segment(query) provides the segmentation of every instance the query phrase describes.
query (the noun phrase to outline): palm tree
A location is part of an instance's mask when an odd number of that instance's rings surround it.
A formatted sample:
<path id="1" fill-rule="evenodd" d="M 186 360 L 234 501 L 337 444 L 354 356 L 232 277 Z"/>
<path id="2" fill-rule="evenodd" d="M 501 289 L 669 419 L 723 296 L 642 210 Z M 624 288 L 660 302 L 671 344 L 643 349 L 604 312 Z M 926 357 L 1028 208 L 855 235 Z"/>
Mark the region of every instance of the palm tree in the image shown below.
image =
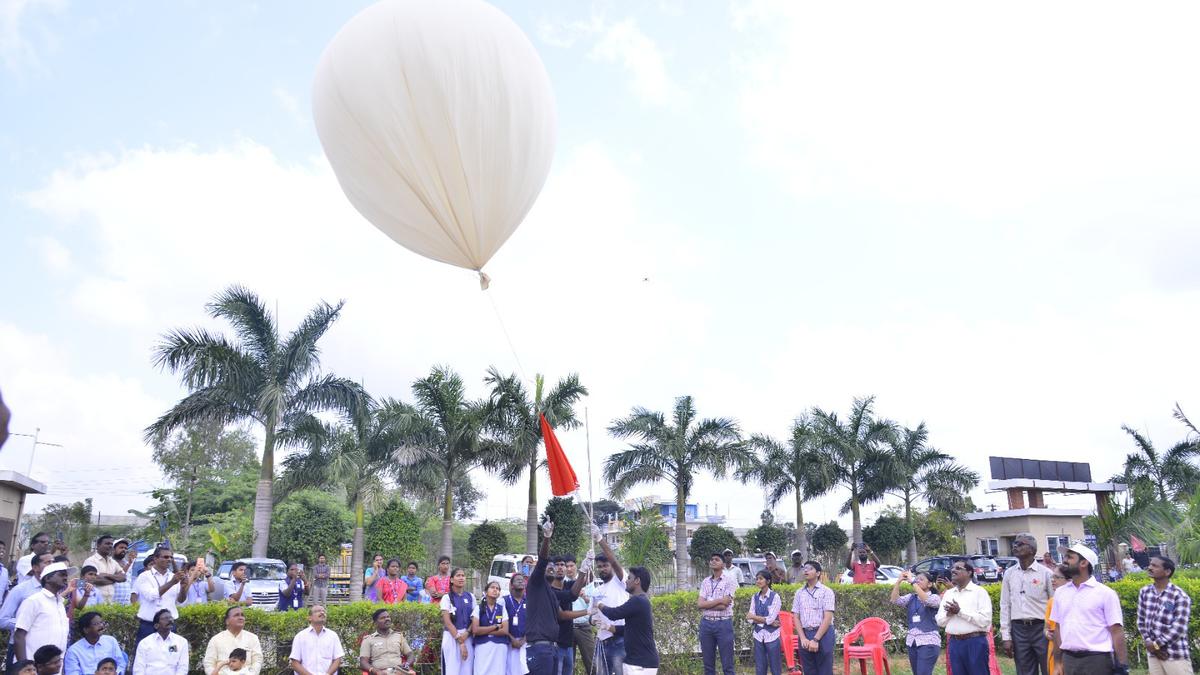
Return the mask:
<path id="1" fill-rule="evenodd" d="M 834 483 L 833 467 L 827 456 L 816 450 L 817 439 L 809 418 L 801 417 L 794 422 L 790 441 L 785 445 L 767 436 L 753 435 L 747 445 L 758 452 L 746 454 L 744 463 L 735 470 L 735 478 L 744 483 L 757 483 L 766 489 L 766 500 L 768 508 L 776 506 L 788 493 L 795 495 L 797 546 L 807 560 L 809 547 L 803 514 L 803 501 L 826 493 Z"/>
<path id="2" fill-rule="evenodd" d="M 536 552 L 538 543 L 537 475 L 546 465 L 544 454 L 540 452 L 542 436 L 539 414 L 543 414 L 553 429 L 572 429 L 580 426 L 573 406 L 588 393 L 576 374 L 570 374 L 545 393 L 542 375 L 536 375 L 534 396 L 531 400 L 525 386 L 515 375 L 503 376 L 493 367 L 488 372 L 485 382 L 492 387 L 492 399 L 497 410 L 494 420 L 499 435 L 503 440 L 503 453 L 495 467 L 505 484 L 514 484 L 524 475 L 528 475 L 528 496 L 526 530 L 526 552 Z"/>
<path id="3" fill-rule="evenodd" d="M 675 489 L 676 515 L 675 534 L 677 583 L 681 588 L 686 584 L 689 558 L 687 548 L 686 507 L 697 473 L 722 478 L 729 467 L 741 463 L 737 455 L 744 449 L 737 423 L 728 417 L 697 420 L 692 397 L 683 396 L 676 399 L 672 420 L 669 425 L 662 413 L 638 407 L 633 408 L 629 417 L 616 420 L 609 426 L 609 433 L 619 439 L 635 439 L 628 448 L 611 455 L 605 462 L 603 473 L 614 499 L 622 499 L 631 488 L 644 483 L 669 482 Z"/>
<path id="4" fill-rule="evenodd" d="M 459 480 L 473 469 L 495 462 L 502 452 L 501 444 L 486 436 L 485 432 L 494 422 L 496 410 L 490 402 L 467 400 L 462 378 L 445 366 L 436 366 L 428 376 L 415 381 L 412 387 L 415 403 L 386 402 L 392 409 L 389 415 L 396 425 L 401 443 L 392 455 L 399 464 L 397 470 L 422 483 L 436 482 L 443 486 L 441 555 L 452 556 L 453 550 L 454 487 Z"/>
<path id="5" fill-rule="evenodd" d="M 862 544 L 861 507 L 883 497 L 887 489 L 893 486 L 895 477 L 887 474 L 888 455 L 884 448 L 894 433 L 894 422 L 875 419 L 873 409 L 874 397 L 854 399 L 849 415 L 844 422 L 834 413 L 812 408 L 812 418 L 819 439 L 818 446 L 827 454 L 833 465 L 834 482 L 850 493 L 840 512 L 852 514 L 852 545 Z"/>
<path id="6" fill-rule="evenodd" d="M 912 506 L 918 498 L 922 499 L 931 507 L 943 510 L 953 518 L 960 519 L 966 507 L 967 494 L 978 485 L 980 478 L 978 473 L 954 462 L 950 455 L 928 446 L 928 430 L 923 421 L 915 429 L 903 428 L 888 439 L 890 450 L 890 466 L 887 473 L 896 478 L 897 484 L 887 490 L 903 501 L 906 522 L 911 529 L 913 525 Z M 915 531 L 907 546 L 907 559 L 909 564 L 915 563 L 917 554 Z"/>
<path id="7" fill-rule="evenodd" d="M 253 292 L 235 284 L 219 294 L 206 306 L 211 317 L 229 321 L 237 338 L 233 339 L 201 329 L 178 329 L 167 334 L 156 348 L 155 365 L 180 374 L 190 393 L 145 430 L 147 442 L 156 442 L 185 425 L 206 423 L 231 424 L 251 419 L 263 427 L 265 435 L 261 472 L 255 499 L 253 522 L 255 537 L 252 549 L 254 557 L 266 557 L 273 501 L 274 455 L 277 447 L 296 442 L 290 431 L 298 425 L 308 423 L 316 412 L 329 410 L 348 413 L 360 407 L 367 396 L 356 382 L 320 372 L 318 341 L 337 318 L 345 302 L 330 305 L 321 301 L 284 341 L 280 341 L 276 319 Z"/>
<path id="8" fill-rule="evenodd" d="M 384 480 L 385 471 L 393 450 L 399 445 L 398 435 L 389 417 L 390 407 L 386 403 L 382 408 L 372 405 L 352 416 L 348 426 L 333 426 L 321 423 L 297 431 L 311 440 L 308 453 L 290 455 L 283 461 L 284 471 L 280 481 L 281 493 L 304 488 L 326 489 L 344 493 L 347 505 L 355 512 L 350 578 L 350 601 L 356 601 L 362 598 L 365 549 L 364 540 L 365 511 L 379 505 L 387 497 L 387 486 Z"/>
<path id="9" fill-rule="evenodd" d="M 1127 456 L 1124 467 L 1124 474 L 1132 483 L 1147 486 L 1153 489 L 1160 501 L 1170 501 L 1190 497 L 1200 483 L 1200 469 L 1191 461 L 1200 455 L 1200 442 L 1188 440 L 1177 443 L 1164 453 L 1155 448 L 1151 442 L 1141 434 L 1125 424 L 1121 428 L 1134 439 L 1136 450 Z"/>

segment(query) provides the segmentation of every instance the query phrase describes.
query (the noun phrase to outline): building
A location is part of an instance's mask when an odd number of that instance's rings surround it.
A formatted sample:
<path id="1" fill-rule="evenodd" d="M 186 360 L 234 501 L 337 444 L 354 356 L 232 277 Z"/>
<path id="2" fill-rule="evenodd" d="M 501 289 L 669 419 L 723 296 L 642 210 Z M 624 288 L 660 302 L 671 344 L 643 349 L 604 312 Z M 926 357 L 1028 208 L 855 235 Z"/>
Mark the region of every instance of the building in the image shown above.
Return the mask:
<path id="1" fill-rule="evenodd" d="M 674 500 L 667 500 L 652 497 L 627 500 L 623 505 L 625 513 L 634 514 L 650 509 L 656 512 L 668 528 L 669 547 L 671 551 L 675 551 L 675 533 L 677 506 Z M 689 547 L 692 535 L 701 525 L 714 524 L 720 525 L 725 523 L 726 517 L 717 513 L 715 508 L 706 508 L 704 517 L 700 515 L 700 506 L 696 504 L 686 504 L 684 509 L 685 525 Z M 619 550 L 624 534 L 624 522 L 614 515 L 606 525 L 605 536 L 610 546 Z"/>
<path id="2" fill-rule="evenodd" d="M 988 490 L 1006 492 L 1008 509 L 965 514 L 964 541 L 969 554 L 1011 556 L 1013 539 L 1020 533 L 1027 532 L 1037 537 L 1039 554 L 1049 550 L 1055 560 L 1061 560 L 1057 548 L 1074 540 L 1085 540 L 1083 518 L 1093 512 L 1086 509 L 1051 508 L 1045 504 L 1045 494 L 1094 494 L 1099 508 L 1109 496 L 1127 489 L 1123 484 L 1091 482 L 1090 464 L 1081 463 L 990 457 L 992 479 L 988 484 Z"/>
<path id="3" fill-rule="evenodd" d="M 9 556 L 13 558 L 19 557 L 20 553 L 16 548 L 19 522 L 20 524 L 27 494 L 45 494 L 47 489 L 46 485 L 18 472 L 7 470 L 0 470 L 0 539 L 5 545 Z"/>

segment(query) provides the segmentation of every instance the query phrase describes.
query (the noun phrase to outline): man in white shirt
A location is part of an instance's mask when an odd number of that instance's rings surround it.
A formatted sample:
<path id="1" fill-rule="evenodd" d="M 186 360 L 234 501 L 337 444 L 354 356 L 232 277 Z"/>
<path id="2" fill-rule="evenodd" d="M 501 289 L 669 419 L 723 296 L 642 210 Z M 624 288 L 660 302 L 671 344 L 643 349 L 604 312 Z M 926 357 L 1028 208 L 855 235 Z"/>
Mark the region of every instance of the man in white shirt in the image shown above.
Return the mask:
<path id="1" fill-rule="evenodd" d="M 1003 649 L 1014 658 L 1016 675 L 1049 675 L 1047 659 L 1048 647 L 1044 622 L 1048 602 L 1053 593 L 1051 571 L 1036 561 L 1037 541 L 1033 534 L 1023 533 L 1015 537 L 1012 546 L 1012 553 L 1018 560 L 1018 564 L 1009 568 L 1003 576 L 1000 603 L 1000 625 Z"/>
<path id="2" fill-rule="evenodd" d="M 161 545 L 156 548 L 152 557 L 152 564 L 137 577 L 132 591 L 138 595 L 138 605 L 137 616 L 139 623 L 136 641 L 140 644 L 143 639 L 155 632 L 154 622 L 156 614 L 163 609 L 169 610 L 172 620 L 178 616 L 176 601 L 178 590 L 176 585 L 185 582 L 186 574 L 182 569 L 173 573 L 168 569 L 174 560 L 171 549 Z"/>
<path id="3" fill-rule="evenodd" d="M 722 553 L 724 567 L 723 576 L 732 580 L 735 587 L 740 587 L 743 581 L 743 571 L 736 565 L 732 561 L 734 553 L 732 550 L 727 548 Z"/>
<path id="4" fill-rule="evenodd" d="M 991 630 L 992 604 L 988 592 L 973 582 L 973 570 L 964 559 L 953 563 L 951 570 L 952 587 L 944 594 L 936 616 L 936 624 L 945 628 L 949 663 L 954 675 L 989 675 L 989 647 L 986 634 Z"/>
<path id="5" fill-rule="evenodd" d="M 237 604 L 246 605 L 252 605 L 252 596 L 247 583 L 247 564 L 243 562 L 235 562 L 231 569 L 230 575 L 230 579 L 225 582 L 224 595 L 224 599 Z"/>
<path id="6" fill-rule="evenodd" d="M 14 645 L 16 660 L 29 659 L 39 647 L 52 644 L 65 653 L 70 625 L 63 603 L 57 595 L 67 587 L 67 566 L 63 563 L 52 563 L 44 568 L 41 573 L 42 589 L 37 593 L 28 597 L 21 605 L 16 615 Z"/>
<path id="7" fill-rule="evenodd" d="M 235 604 L 225 611 L 225 630 L 213 636 L 208 643 L 203 661 L 203 668 L 205 675 L 218 675 L 217 664 L 228 660 L 230 653 L 235 649 L 240 648 L 245 650 L 247 654 L 244 675 L 259 675 L 263 662 L 263 653 L 259 639 L 254 633 L 244 630 L 245 620 L 243 608 Z"/>
<path id="8" fill-rule="evenodd" d="M 186 639 L 173 632 L 174 618 L 170 610 L 163 608 L 156 611 L 152 623 L 155 631 L 139 641 L 137 647 L 133 664 L 133 675 L 187 675 L 189 664 L 189 644 Z"/>
<path id="9" fill-rule="evenodd" d="M 340 667 L 344 654 L 344 650 L 339 636 L 333 631 L 326 628 L 326 609 L 320 605 L 313 605 L 308 612 L 309 627 L 297 634 L 293 640 L 289 661 L 290 667 L 299 675 L 334 675 Z"/>
<path id="10" fill-rule="evenodd" d="M 85 560 L 83 564 L 95 567 L 97 573 L 93 584 L 97 590 L 100 603 L 112 603 L 114 596 L 114 584 L 125 581 L 126 577 L 123 565 L 112 557 L 114 545 L 114 538 L 108 534 L 101 534 L 96 541 L 96 552 Z"/>
<path id="11" fill-rule="evenodd" d="M 18 578 L 22 578 L 29 573 L 33 556 L 50 552 L 50 543 L 49 534 L 45 532 L 38 532 L 32 538 L 30 544 L 31 553 L 20 558 L 17 563 L 16 568 Z"/>
<path id="12" fill-rule="evenodd" d="M 600 547 L 603 552 L 595 557 L 595 573 L 601 583 L 593 591 L 592 599 L 594 608 L 601 603 L 608 608 L 618 607 L 628 601 L 630 596 L 625 584 L 625 572 L 600 529 L 593 523 L 591 528 L 593 538 Z M 624 631 L 625 619 L 610 622 L 603 614 L 596 614 L 592 616 L 598 627 L 596 640 L 603 643 L 604 664 L 600 664 L 604 675 L 622 675 L 625 653 Z"/>

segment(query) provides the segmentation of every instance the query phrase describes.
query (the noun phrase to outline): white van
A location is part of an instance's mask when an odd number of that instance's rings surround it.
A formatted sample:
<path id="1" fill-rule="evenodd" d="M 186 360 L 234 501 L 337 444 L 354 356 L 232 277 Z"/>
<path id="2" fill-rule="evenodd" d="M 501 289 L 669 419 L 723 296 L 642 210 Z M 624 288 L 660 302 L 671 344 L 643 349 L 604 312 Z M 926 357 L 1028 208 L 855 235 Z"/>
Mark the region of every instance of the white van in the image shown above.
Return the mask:
<path id="1" fill-rule="evenodd" d="M 500 584 L 502 593 L 508 593 L 510 577 L 518 569 L 523 558 L 530 557 L 533 561 L 530 566 L 530 571 L 537 562 L 537 556 L 523 554 L 505 553 L 495 555 L 492 560 L 487 583 L 495 581 Z"/>

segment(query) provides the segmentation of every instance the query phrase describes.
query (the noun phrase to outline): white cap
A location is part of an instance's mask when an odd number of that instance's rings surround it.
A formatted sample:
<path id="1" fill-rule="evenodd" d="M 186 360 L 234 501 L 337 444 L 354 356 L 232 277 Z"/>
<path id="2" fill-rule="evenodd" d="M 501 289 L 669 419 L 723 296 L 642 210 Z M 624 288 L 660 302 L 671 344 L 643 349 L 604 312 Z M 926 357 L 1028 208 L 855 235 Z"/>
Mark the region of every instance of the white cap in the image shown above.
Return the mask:
<path id="1" fill-rule="evenodd" d="M 1089 562 L 1090 566 L 1094 569 L 1098 563 L 1098 556 L 1095 551 L 1080 541 L 1074 541 L 1068 546 L 1062 547 L 1060 552 L 1071 551 L 1076 553 Z"/>
<path id="2" fill-rule="evenodd" d="M 68 567 L 65 563 L 59 562 L 55 562 L 43 568 L 39 578 L 44 579 L 49 575 L 60 571 L 64 572 L 68 571 Z"/>
<path id="3" fill-rule="evenodd" d="M 801 552 L 798 548 L 797 550 L 793 550 L 790 555 L 792 556 L 801 555 L 803 554 Z"/>

